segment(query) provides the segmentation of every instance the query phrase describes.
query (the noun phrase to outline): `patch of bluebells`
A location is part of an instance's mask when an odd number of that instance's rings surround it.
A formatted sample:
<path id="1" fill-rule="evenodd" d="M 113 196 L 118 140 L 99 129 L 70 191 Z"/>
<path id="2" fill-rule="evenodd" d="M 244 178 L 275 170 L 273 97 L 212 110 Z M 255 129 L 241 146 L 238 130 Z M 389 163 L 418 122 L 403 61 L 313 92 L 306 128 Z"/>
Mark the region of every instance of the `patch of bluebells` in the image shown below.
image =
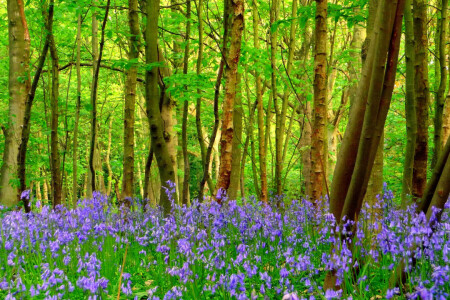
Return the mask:
<path id="1" fill-rule="evenodd" d="M 177 205 L 171 195 L 176 188 L 171 184 L 166 190 L 172 202 L 171 214 L 164 218 L 159 209 L 145 208 L 137 200 L 130 211 L 127 207 L 115 208 L 105 196 L 95 193 L 92 199 L 80 200 L 75 210 L 59 207 L 54 210 L 37 202 L 31 213 L 10 210 L 1 213 L 0 226 L 0 298 L 9 299 L 72 299 L 79 298 L 102 299 L 118 293 L 130 299 L 301 299 L 368 299 L 372 297 L 422 299 L 448 299 L 450 291 L 450 231 L 449 202 L 445 208 L 440 222 L 431 228 L 423 214 L 417 214 L 413 205 L 402 211 L 396 207 L 392 193 L 386 188 L 374 207 L 364 207 L 354 233 L 346 231 L 352 223 L 344 220 L 344 226 L 337 226 L 333 216 L 329 213 L 326 201 L 315 204 L 303 199 L 285 204 L 289 200 L 281 198 L 271 199 L 272 205 L 264 205 L 251 196 L 242 204 L 229 200 L 224 193 L 220 193 L 221 205 L 215 202 L 193 203 L 191 207 Z M 402 263 L 408 275 L 404 288 L 389 288 L 388 281 L 391 274 Z M 324 291 L 322 287 L 327 273 L 335 270 L 337 288 Z"/>

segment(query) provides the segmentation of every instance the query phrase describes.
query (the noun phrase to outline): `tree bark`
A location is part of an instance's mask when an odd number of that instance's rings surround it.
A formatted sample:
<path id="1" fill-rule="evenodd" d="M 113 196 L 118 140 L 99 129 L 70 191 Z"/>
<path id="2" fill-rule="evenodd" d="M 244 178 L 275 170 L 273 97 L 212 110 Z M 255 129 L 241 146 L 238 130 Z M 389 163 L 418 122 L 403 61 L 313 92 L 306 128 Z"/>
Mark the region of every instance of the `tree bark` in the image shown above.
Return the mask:
<path id="1" fill-rule="evenodd" d="M 326 180 L 327 148 L 327 57 L 327 0 L 316 0 L 315 46 L 314 53 L 314 98 L 313 117 L 311 147 L 311 196 L 313 200 L 319 200 L 325 193 Z"/>
<path id="2" fill-rule="evenodd" d="M 51 99 L 51 163 L 51 180 L 53 208 L 61 204 L 62 198 L 62 183 L 61 178 L 62 176 L 60 168 L 60 161 L 58 141 L 58 122 L 59 114 L 58 110 L 59 86 L 59 60 L 52 26 L 49 28 L 50 48 L 50 52 L 52 63 L 52 76 Z M 51 1 L 49 5 L 53 5 L 53 1 Z"/>
<path id="3" fill-rule="evenodd" d="M 81 68 L 80 64 L 81 56 L 81 32 L 82 18 L 81 14 L 78 15 L 77 36 L 76 62 L 77 84 L 77 96 L 75 116 L 74 126 L 73 147 L 73 163 L 72 161 L 73 168 L 72 189 L 73 193 L 72 198 L 72 204 L 74 208 L 77 204 L 78 198 L 78 184 L 77 180 L 78 174 L 78 140 L 79 122 L 81 103 Z"/>
<path id="4" fill-rule="evenodd" d="M 405 25 L 405 49 L 406 71 L 406 82 L 405 87 L 406 91 L 405 100 L 406 128 L 407 140 L 405 152 L 405 158 L 403 170 L 402 189 L 402 206 L 406 208 L 407 197 L 412 195 L 412 184 L 415 148 L 417 135 L 417 121 L 414 84 L 415 80 L 415 73 L 414 68 L 415 62 L 414 39 L 414 35 L 412 9 L 412 0 L 406 0 L 404 21 Z"/>
<path id="5" fill-rule="evenodd" d="M 241 174 L 241 166 L 242 126 L 243 111 L 242 102 L 242 93 L 241 78 L 241 74 L 238 74 L 237 81 L 237 86 L 238 91 L 234 102 L 233 119 L 233 123 L 234 133 L 232 143 L 232 165 L 230 179 L 230 184 L 228 192 L 229 199 L 233 200 L 237 200 L 238 193 L 241 188 L 240 184 Z"/>
<path id="6" fill-rule="evenodd" d="M 175 183 L 175 179 L 176 175 L 166 142 L 164 135 L 164 127 L 159 106 L 160 94 L 158 90 L 159 68 L 160 63 L 157 44 L 158 34 L 158 21 L 160 0 L 148 0 L 147 5 L 146 44 L 146 63 L 152 67 L 146 69 L 146 98 L 147 114 L 149 122 L 152 148 L 157 161 L 159 170 L 161 183 L 160 198 L 160 205 L 163 209 L 163 213 L 167 215 L 171 209 L 171 204 L 168 196 L 164 188 L 167 187 L 168 181 Z M 176 192 L 173 199 L 177 199 Z"/>
<path id="7" fill-rule="evenodd" d="M 129 6 L 128 17 L 130 33 L 129 42 L 129 51 L 128 53 L 130 66 L 127 72 L 126 83 L 126 87 L 124 117 L 124 150 L 122 189 L 121 200 L 132 198 L 134 193 L 134 163 L 135 159 L 134 154 L 135 136 L 134 138 L 136 93 L 137 77 L 137 67 L 139 56 L 140 45 L 139 36 L 140 32 L 138 10 L 138 0 L 129 0 L 128 2 Z"/>
<path id="8" fill-rule="evenodd" d="M 344 136 L 335 169 L 331 187 L 330 202 L 330 210 L 334 215 L 336 220 L 340 221 L 342 216 L 342 211 L 350 184 L 355 166 L 361 135 L 367 103 L 380 96 L 382 86 L 387 54 L 392 31 L 392 25 L 396 11 L 397 1 L 393 2 L 384 0 L 379 5 L 376 24 L 371 38 L 373 44 L 368 50 L 366 62 L 364 65 L 362 76 L 358 86 L 355 101 L 351 107 L 348 124 Z"/>
<path id="9" fill-rule="evenodd" d="M 9 48 L 9 109 L 8 122 L 6 130 L 5 143 L 3 158 L 0 174 L 0 203 L 9 207 L 18 204 L 19 195 L 17 187 L 11 184 L 16 175 L 19 150 L 22 132 L 22 128 L 25 110 L 25 105 L 28 92 L 30 88 L 30 82 L 28 78 L 30 59 L 30 37 L 24 11 L 24 5 L 23 0 L 7 0 Z"/>
<path id="10" fill-rule="evenodd" d="M 383 177 L 384 145 L 384 134 L 383 134 L 380 141 L 375 158 L 375 161 L 371 172 L 366 194 L 364 200 L 364 202 L 368 203 L 371 208 L 373 213 L 373 208 L 377 201 L 377 196 L 382 193 L 383 183 Z M 366 36 L 369 37 L 365 44 L 366 47 L 370 47 L 370 37 L 372 33 L 374 26 L 374 21 L 378 7 L 379 0 L 369 0 L 369 14 L 374 14 L 374 16 L 369 16 L 370 21 L 366 28 Z M 365 62 L 363 59 L 363 63 Z"/>
<path id="11" fill-rule="evenodd" d="M 34 100 L 35 94 L 45 62 L 49 47 L 50 39 L 50 28 L 52 27 L 53 19 L 54 4 L 52 0 L 49 5 L 45 26 L 47 31 L 42 51 L 40 55 L 34 77 L 26 99 L 24 118 L 18 157 L 18 174 L 20 186 L 18 191 L 23 192 L 26 188 L 26 161 L 27 149 L 30 132 L 30 127 L 31 111 Z M 23 198 L 24 204 L 24 208 L 26 212 L 30 212 L 32 210 L 29 206 L 29 200 Z"/>
<path id="12" fill-rule="evenodd" d="M 257 120 L 259 141 L 258 146 L 260 170 L 260 191 L 259 195 L 262 202 L 267 203 L 268 201 L 268 193 L 267 172 L 266 153 L 264 125 L 264 119 L 263 98 L 261 77 L 258 71 L 259 70 L 255 70 L 255 84 L 257 104 Z M 257 4 L 257 0 L 253 0 L 252 3 L 253 29 L 253 41 L 255 49 L 259 49 L 259 16 Z M 252 141 L 253 144 L 253 138 Z"/>
<path id="13" fill-rule="evenodd" d="M 414 158 L 414 161 L 412 193 L 415 198 L 422 198 L 426 186 L 427 176 L 428 144 L 428 130 L 429 120 L 428 107 L 430 100 L 428 76 L 428 68 L 427 53 L 428 49 L 427 26 L 427 1 L 423 0 L 413 0 L 414 33 L 415 43 L 415 86 L 417 125 L 417 135 Z"/>
<path id="14" fill-rule="evenodd" d="M 184 161 L 184 175 L 183 182 L 182 197 L 181 201 L 183 205 L 190 205 L 189 190 L 190 170 L 190 166 L 187 145 L 187 128 L 188 116 L 189 102 L 186 97 L 184 101 L 183 108 L 182 134 L 182 149 Z M 183 67 L 183 74 L 187 76 L 188 69 L 190 42 L 189 44 L 190 34 L 190 28 L 191 6 L 191 1 L 189 0 L 187 2 L 187 7 L 186 11 L 187 19 L 185 41 L 185 49 Z M 187 92 L 188 87 L 186 84 L 185 88 Z"/>
<path id="15" fill-rule="evenodd" d="M 234 133 L 233 118 L 234 101 L 236 97 L 238 69 L 241 47 L 241 41 L 244 22 L 244 5 L 243 0 L 231 0 L 231 7 L 232 18 L 231 29 L 231 44 L 227 60 L 227 64 L 225 90 L 225 95 L 223 107 L 222 132 L 220 142 L 220 161 L 219 174 L 217 186 L 218 191 L 222 190 L 227 191 L 230 184 L 230 180 L 232 164 L 232 142 Z M 217 198 L 218 202 L 221 203 L 221 199 Z"/>
<path id="16" fill-rule="evenodd" d="M 91 92 L 91 103 L 92 108 L 91 118 L 92 116 L 91 125 L 91 136 L 89 158 L 89 166 L 91 178 L 90 187 L 90 193 L 96 190 L 96 181 L 96 177 L 95 158 L 98 157 L 99 153 L 96 153 L 97 145 L 97 103 L 98 89 L 99 71 L 103 53 L 103 49 L 105 41 L 105 30 L 108 18 L 109 9 L 110 5 L 110 0 L 107 1 L 104 19 L 103 19 L 101 31 L 101 39 L 98 52 L 98 57 L 96 56 L 97 40 L 97 30 L 96 26 L 97 23 L 95 13 L 93 16 L 93 24 L 92 28 L 93 34 L 92 42 L 93 48 L 93 58 L 94 62 L 93 75 L 93 80 Z"/>
<path id="17" fill-rule="evenodd" d="M 443 126 L 443 117 L 445 101 L 446 95 L 445 94 L 447 82 L 447 73 L 446 54 L 447 32 L 448 22 L 447 18 L 448 12 L 448 0 L 441 0 L 440 11 L 440 15 L 437 26 L 440 28 L 439 33 L 439 41 L 438 46 L 439 56 L 440 78 L 439 85 L 436 96 L 435 107 L 434 130 L 434 144 L 433 161 L 432 166 L 436 162 L 439 156 L 443 146 L 442 138 Z"/>
<path id="18" fill-rule="evenodd" d="M 230 11 L 230 0 L 224 0 L 224 12 L 223 16 L 224 22 L 224 26 L 223 43 L 221 51 L 221 55 L 222 55 L 217 75 L 215 84 L 214 103 L 214 124 L 212 132 L 208 146 L 206 150 L 205 157 L 203 165 L 203 175 L 201 181 L 200 180 L 199 194 L 198 198 L 201 203 L 204 199 L 204 187 L 207 182 L 211 193 L 214 193 L 213 184 L 212 185 L 211 175 L 209 171 L 212 158 L 212 154 L 214 145 L 219 128 L 220 123 L 219 116 L 219 101 L 221 81 L 224 73 L 225 61 L 228 54 L 228 44 L 230 33 L 230 17 L 233 15 Z"/>

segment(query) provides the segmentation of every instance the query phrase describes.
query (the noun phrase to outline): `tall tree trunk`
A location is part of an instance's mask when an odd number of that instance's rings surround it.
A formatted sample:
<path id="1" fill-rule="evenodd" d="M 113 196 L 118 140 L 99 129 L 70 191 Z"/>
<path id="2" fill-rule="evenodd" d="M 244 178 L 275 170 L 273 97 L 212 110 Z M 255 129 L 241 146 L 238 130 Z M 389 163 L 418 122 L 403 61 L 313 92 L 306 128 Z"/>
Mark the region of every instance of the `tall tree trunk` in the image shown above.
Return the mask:
<path id="1" fill-rule="evenodd" d="M 110 196 L 112 191 L 112 187 L 113 173 L 111 166 L 110 159 L 111 155 L 111 151 L 113 123 L 113 116 L 110 116 L 108 130 L 108 141 L 105 162 L 107 168 L 108 174 L 107 180 L 108 184 L 106 188 L 106 195 Z"/>
<path id="2" fill-rule="evenodd" d="M 136 91 L 137 79 L 137 65 L 139 57 L 140 44 L 139 37 L 140 32 L 138 10 L 138 0 L 128 0 L 129 10 L 128 16 L 130 32 L 129 43 L 130 48 L 128 53 L 129 59 L 131 65 L 127 72 L 126 83 L 124 126 L 124 153 L 123 168 L 122 191 L 121 199 L 124 200 L 133 197 L 134 177 L 134 150 L 135 138 L 134 136 Z"/>
<path id="3" fill-rule="evenodd" d="M 3 159 L 0 174 L 0 204 L 10 206 L 17 204 L 19 198 L 18 189 L 9 183 L 16 175 L 19 150 L 22 132 L 22 127 L 25 110 L 25 104 L 28 92 L 30 88 L 30 81 L 20 79 L 28 76 L 30 59 L 30 37 L 24 11 L 24 5 L 23 0 L 7 0 L 8 25 L 9 45 L 9 111 L 7 128 L 4 129 L 5 135 L 5 145 L 3 155 Z"/>
<path id="4" fill-rule="evenodd" d="M 395 82 L 400 44 L 402 18 L 404 9 L 404 0 L 395 1 L 389 0 L 382 0 L 379 4 L 377 16 L 371 41 L 363 71 L 363 76 L 358 87 L 358 96 L 352 106 L 349 121 L 335 171 L 330 202 L 330 209 L 339 223 L 343 225 L 342 216 L 348 219 L 357 222 L 363 200 L 385 123 L 391 100 Z M 336 279 L 335 272 L 329 272 L 325 280 L 324 289 L 335 288 Z M 355 226 L 351 225 L 346 232 L 354 233 Z M 351 147 L 357 147 L 356 151 Z M 341 235 L 345 238 L 349 235 Z"/>
<path id="5" fill-rule="evenodd" d="M 327 149 L 327 59 L 327 0 L 316 0 L 315 46 L 314 53 L 314 99 L 311 150 L 311 196 L 313 200 L 317 200 L 323 196 L 325 191 L 326 179 Z"/>
<path id="6" fill-rule="evenodd" d="M 184 205 L 190 205 L 189 190 L 190 168 L 188 152 L 187 145 L 187 129 L 188 117 L 189 101 L 185 98 L 183 106 L 182 134 L 182 149 L 184 161 L 184 173 L 182 194 L 181 203 Z M 185 49 L 183 67 L 183 74 L 187 76 L 189 59 L 190 41 L 190 33 L 191 1 L 189 0 L 187 2 L 186 14 L 187 18 L 185 40 Z M 188 87 L 186 84 L 185 88 L 187 92 Z"/>
<path id="7" fill-rule="evenodd" d="M 160 97 L 158 89 L 159 66 L 153 66 L 159 62 L 157 41 L 158 35 L 159 0 L 148 0 L 147 5 L 146 44 L 146 63 L 155 67 L 146 70 L 146 98 L 147 114 L 149 122 L 152 146 L 158 165 L 161 183 L 160 198 L 160 203 L 164 214 L 168 214 L 171 208 L 171 204 L 164 188 L 167 187 L 168 181 L 175 183 L 176 174 L 173 165 L 164 136 L 164 131 L 159 104 Z M 175 199 L 178 199 L 175 193 Z"/>
<path id="8" fill-rule="evenodd" d="M 415 86 L 417 125 L 417 137 L 415 149 L 412 192 L 414 197 L 418 198 L 422 197 L 426 186 L 427 174 L 428 146 L 428 127 L 429 123 L 428 108 L 430 100 L 428 76 L 428 68 L 427 53 L 428 49 L 427 26 L 427 1 L 423 0 L 413 0 L 414 33 L 415 43 Z"/>
<path id="9" fill-rule="evenodd" d="M 53 33 L 53 27 L 49 27 L 50 48 L 50 52 L 52 63 L 51 107 L 51 163 L 51 180 L 53 208 L 61 204 L 62 198 L 62 183 L 61 178 L 62 176 L 60 168 L 60 160 L 58 142 L 58 120 L 59 114 L 58 110 L 59 86 L 59 62 L 55 39 Z M 53 3 L 49 4 L 53 6 Z"/>
<path id="10" fill-rule="evenodd" d="M 383 176 L 384 144 L 384 135 L 383 133 L 378 147 L 377 152 L 367 188 L 367 190 L 364 201 L 372 207 L 376 204 L 377 200 L 377 195 L 382 194 L 383 182 Z M 369 14 L 373 14 L 373 16 L 369 16 L 370 20 L 366 28 L 366 36 L 368 39 L 365 44 L 366 47 L 370 47 L 370 37 L 372 33 L 374 26 L 374 21 L 378 7 L 379 0 L 370 0 L 369 3 L 370 8 L 369 10 Z M 362 63 L 365 63 L 364 58 Z"/>
<path id="11" fill-rule="evenodd" d="M 36 91 L 46 58 L 48 52 L 50 40 L 50 28 L 52 27 L 53 19 L 54 4 L 52 0 L 49 5 L 48 13 L 45 19 L 45 24 L 47 32 L 45 39 L 43 48 L 39 58 L 35 75 L 27 96 L 21 138 L 18 157 L 18 175 L 20 184 L 19 189 L 20 192 L 26 190 L 26 157 L 31 125 L 30 123 L 31 115 L 31 111 Z M 29 200 L 23 198 L 24 204 L 24 208 L 26 212 L 30 212 L 31 210 L 29 206 Z"/>
<path id="12" fill-rule="evenodd" d="M 264 118 L 263 99 L 261 79 L 259 72 L 255 69 L 255 84 L 257 104 L 257 121 L 258 129 L 259 141 L 258 145 L 260 170 L 260 201 L 267 203 L 268 201 L 268 195 L 267 172 L 266 153 L 264 125 Z M 255 49 L 259 49 L 259 15 L 257 5 L 257 1 L 253 0 L 252 3 L 253 29 L 253 41 Z M 253 138 L 252 141 L 253 144 Z"/>
<path id="13" fill-rule="evenodd" d="M 377 19 L 371 39 L 371 47 L 368 48 L 367 58 L 363 68 L 362 76 L 358 86 L 355 101 L 351 107 L 349 120 L 339 154 L 335 169 L 331 187 L 330 202 L 330 210 L 334 215 L 337 220 L 341 220 L 343 209 L 354 170 L 357 156 L 359 151 L 358 147 L 361 137 L 361 132 L 365 118 L 366 104 L 371 101 L 379 101 L 379 97 L 382 87 L 387 55 L 396 11 L 397 1 L 390 1 L 384 0 L 380 2 L 377 15 Z"/>
<path id="14" fill-rule="evenodd" d="M 103 19 L 101 31 L 101 39 L 97 58 L 95 53 L 97 46 L 97 25 L 96 16 L 97 15 L 93 14 L 93 24 L 92 28 L 93 34 L 92 42 L 93 46 L 93 60 L 94 58 L 93 66 L 95 66 L 93 69 L 93 80 L 91 92 L 91 103 L 92 109 L 91 118 L 92 116 L 91 125 L 91 139 L 90 143 L 89 164 L 90 173 L 91 177 L 90 188 L 90 193 L 101 187 L 96 187 L 96 169 L 94 165 L 95 161 L 99 154 L 97 151 L 97 105 L 98 87 L 99 73 L 102 57 L 105 40 L 105 31 L 110 5 L 110 0 L 107 1 L 104 19 Z"/>
<path id="15" fill-rule="evenodd" d="M 81 57 L 81 32 L 82 18 L 81 14 L 78 15 L 77 36 L 76 62 L 77 84 L 77 96 L 75 116 L 74 126 L 73 147 L 73 163 L 72 161 L 73 168 L 72 189 L 73 193 L 72 198 L 72 204 L 74 208 L 77 204 L 78 198 L 78 184 L 77 180 L 78 174 L 78 140 L 79 122 L 81 103 L 81 67 L 80 63 Z"/>
<path id="16" fill-rule="evenodd" d="M 234 133 L 232 143 L 232 165 L 230 179 L 230 184 L 228 192 L 229 199 L 236 200 L 238 195 L 238 191 L 243 187 L 240 186 L 241 172 L 241 161 L 242 129 L 242 120 L 243 116 L 242 97 L 241 74 L 238 74 L 237 81 L 238 89 L 236 97 L 234 102 L 233 119 L 233 123 Z"/>
<path id="17" fill-rule="evenodd" d="M 220 160 L 219 175 L 217 185 L 217 189 L 218 191 L 222 190 L 227 191 L 230 184 L 230 180 L 232 164 L 232 142 L 234 133 L 233 118 L 234 103 L 236 96 L 237 87 L 238 65 L 240 57 L 242 33 L 244 24 L 244 5 L 243 0 L 231 0 L 231 7 L 232 18 L 230 38 L 231 44 L 227 59 L 227 64 L 225 90 L 225 95 L 223 107 L 222 132 L 220 142 Z M 218 202 L 220 203 L 222 199 L 218 198 Z"/>
<path id="18" fill-rule="evenodd" d="M 292 124 L 292 119 L 290 120 L 290 124 L 286 133 L 286 120 L 289 97 L 289 87 L 287 84 L 284 89 L 281 107 L 281 110 L 277 116 L 277 121 L 276 144 L 276 168 L 278 176 L 276 181 L 277 190 L 277 194 L 283 194 L 283 189 L 282 174 L 284 161 L 288 143 L 288 139 Z M 297 0 L 293 0 L 292 4 L 291 17 L 293 18 L 290 29 L 288 49 L 288 60 L 286 66 L 286 74 L 290 76 L 294 59 L 294 55 L 296 43 L 296 36 L 295 38 L 297 23 L 296 19 L 297 13 Z"/>
<path id="19" fill-rule="evenodd" d="M 282 119 L 278 101 L 277 88 L 277 77 L 276 73 L 277 69 L 276 64 L 277 40 L 277 31 L 274 27 L 278 19 L 278 12 L 279 0 L 272 0 L 270 10 L 270 50 L 271 72 L 271 86 L 272 98 L 274 103 L 275 115 L 275 161 L 275 175 L 274 186 L 276 191 L 276 195 L 282 195 L 282 184 L 281 179 L 282 164 L 281 160 L 282 154 L 282 140 L 281 123 Z M 266 134 L 270 134 L 267 131 Z"/>
<path id="20" fill-rule="evenodd" d="M 201 157 L 203 166 L 207 165 L 206 164 L 206 150 L 205 141 L 203 137 L 204 135 L 202 128 L 201 115 L 201 106 L 202 100 L 201 93 L 202 93 L 201 89 L 197 89 L 196 112 L 196 125 L 197 137 L 199 144 L 201 153 Z M 198 28 L 198 52 L 196 64 L 196 74 L 198 77 L 201 73 L 203 54 L 203 25 L 202 12 L 203 0 L 198 0 L 197 6 Z M 201 190 L 199 194 L 204 194 Z M 203 195 L 200 200 L 202 202 Z"/>
<path id="21" fill-rule="evenodd" d="M 437 26 L 439 27 L 439 43 L 435 43 L 440 46 L 438 47 L 439 55 L 440 79 L 436 97 L 435 106 L 434 131 L 434 144 L 433 161 L 432 166 L 436 162 L 439 156 L 443 146 L 442 136 L 443 126 L 443 117 L 445 101 L 446 95 L 445 94 L 447 82 L 447 69 L 446 58 L 447 54 L 446 51 L 447 35 L 448 19 L 447 21 L 448 9 L 448 0 L 441 0 L 440 15 Z"/>
<path id="22" fill-rule="evenodd" d="M 403 172 L 402 189 L 402 206 L 406 206 L 407 195 L 412 196 L 412 183 L 413 173 L 414 157 L 417 134 L 417 121 L 415 97 L 414 81 L 415 73 L 414 68 L 415 62 L 414 39 L 413 19 L 412 10 L 412 0 L 406 0 L 404 20 L 405 26 L 405 49 L 406 71 L 406 88 L 405 103 L 406 125 L 407 140 L 405 152 L 405 156 Z"/>

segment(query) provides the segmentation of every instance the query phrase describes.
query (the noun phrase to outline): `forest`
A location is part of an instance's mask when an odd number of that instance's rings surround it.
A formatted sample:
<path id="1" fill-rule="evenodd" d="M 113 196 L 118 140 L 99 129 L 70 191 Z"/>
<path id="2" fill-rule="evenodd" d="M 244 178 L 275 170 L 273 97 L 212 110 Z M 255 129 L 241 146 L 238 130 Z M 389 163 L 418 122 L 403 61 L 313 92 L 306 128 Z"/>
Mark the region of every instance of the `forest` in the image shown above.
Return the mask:
<path id="1" fill-rule="evenodd" d="M 0 86 L 0 297 L 7 299 L 414 299 L 449 299 L 450 293 L 450 21 L 448 0 L 5 0 L 0 2 Z"/>

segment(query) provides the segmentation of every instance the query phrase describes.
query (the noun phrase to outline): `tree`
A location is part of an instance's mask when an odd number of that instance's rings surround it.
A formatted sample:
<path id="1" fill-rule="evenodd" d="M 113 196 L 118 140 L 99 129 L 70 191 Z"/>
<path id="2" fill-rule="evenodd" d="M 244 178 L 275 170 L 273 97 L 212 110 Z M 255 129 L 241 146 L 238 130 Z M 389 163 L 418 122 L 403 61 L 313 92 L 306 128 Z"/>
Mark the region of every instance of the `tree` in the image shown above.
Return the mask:
<path id="1" fill-rule="evenodd" d="M 311 150 L 311 197 L 315 200 L 321 198 L 324 194 L 326 182 L 327 146 L 327 65 L 327 0 L 316 0 L 315 44 L 314 53 L 314 94 L 313 117 L 312 131 Z"/>
<path id="2" fill-rule="evenodd" d="M 170 212 L 171 205 L 167 194 L 164 189 L 170 180 L 174 184 L 176 174 L 169 154 L 168 149 L 163 133 L 163 125 L 159 105 L 160 93 L 158 89 L 158 83 L 160 62 L 158 54 L 158 47 L 157 43 L 158 37 L 158 32 L 159 0 L 147 0 L 146 10 L 147 14 L 146 35 L 146 46 L 145 50 L 146 54 L 146 107 L 150 130 L 152 147 L 158 166 L 161 181 L 160 200 L 160 205 L 166 215 Z M 176 194 L 174 199 L 177 199 Z"/>
<path id="3" fill-rule="evenodd" d="M 356 101 L 352 105 L 349 119 L 334 175 L 330 197 L 330 210 L 337 222 L 343 226 L 347 226 L 346 232 L 354 232 L 356 226 L 346 221 L 357 221 L 359 215 L 378 147 L 383 131 L 393 92 L 397 68 L 403 14 L 405 2 L 401 0 L 397 1 L 384 0 L 379 2 L 374 29 L 363 70 L 363 75 L 358 88 Z M 336 278 L 332 271 L 327 276 L 325 283 L 325 289 L 335 287 Z M 340 237 L 345 238 L 345 233 Z"/>
<path id="4" fill-rule="evenodd" d="M 51 102 L 51 151 L 50 155 L 51 159 L 51 176 L 52 200 L 53 208 L 61 204 L 62 198 L 62 182 L 60 166 L 60 161 L 58 139 L 58 127 L 59 111 L 58 107 L 59 99 L 59 60 L 53 31 L 53 27 L 49 27 L 50 53 L 52 64 L 52 73 L 51 96 L 50 94 Z M 54 2 L 52 0 L 49 4 L 53 6 Z"/>
<path id="5" fill-rule="evenodd" d="M 108 0 L 106 6 L 105 15 L 102 23 L 101 32 L 101 38 L 98 53 L 97 52 L 97 26 L 96 15 L 93 13 L 93 24 L 92 29 L 93 35 L 92 39 L 93 51 L 93 79 L 91 93 L 91 104 L 92 108 L 91 117 L 91 134 L 89 158 L 89 166 L 91 179 L 89 189 L 91 193 L 101 186 L 96 185 L 96 168 L 95 164 L 97 163 L 99 153 L 97 149 L 98 145 L 97 136 L 97 105 L 98 91 L 99 71 L 100 69 L 105 41 L 105 32 L 108 16 L 110 4 L 110 0 Z M 102 184 L 105 184 L 101 181 L 98 181 Z M 100 175 L 99 178 L 103 178 Z"/>
<path id="6" fill-rule="evenodd" d="M 21 192 L 25 191 L 27 187 L 26 182 L 26 159 L 27 149 L 30 133 L 30 127 L 31 111 L 39 81 L 45 62 L 50 43 L 51 29 L 53 25 L 53 20 L 54 4 L 52 0 L 50 3 L 46 20 L 46 28 L 47 32 L 42 50 L 38 62 L 35 74 L 29 91 L 26 99 L 26 103 L 23 123 L 23 127 L 18 157 L 18 175 L 20 184 L 19 191 Z M 31 210 L 28 199 L 24 198 L 24 208 L 26 212 L 30 212 Z"/>
<path id="7" fill-rule="evenodd" d="M 24 11 L 24 4 L 22 0 L 7 0 L 8 24 L 9 48 L 9 112 L 7 128 L 2 127 L 5 137 L 5 145 L 0 175 L 0 203 L 4 205 L 11 206 L 17 204 L 19 199 L 18 190 L 14 183 L 17 170 L 18 157 L 22 131 L 22 127 L 25 110 L 25 104 L 28 92 L 30 88 L 29 72 L 30 54 L 30 37 L 27 22 Z"/>
<path id="8" fill-rule="evenodd" d="M 242 0 L 232 0 L 230 12 L 232 13 L 232 18 L 230 40 L 231 44 L 227 59 L 227 64 L 225 90 L 225 97 L 223 107 L 222 132 L 220 143 L 221 147 L 220 152 L 220 161 L 219 176 L 217 186 L 217 190 L 228 190 L 230 183 L 230 179 L 232 164 L 232 142 L 234 133 L 233 118 L 234 102 L 236 96 L 239 58 L 240 57 L 242 32 L 244 24 L 244 4 Z M 220 198 L 218 200 L 220 203 Z"/>
<path id="9" fill-rule="evenodd" d="M 407 0 L 405 6 L 405 15 L 404 19 L 405 27 L 405 49 L 406 71 L 406 86 L 405 105 L 406 125 L 407 139 L 404 164 L 402 186 L 402 205 L 405 206 L 406 202 L 406 195 L 412 195 L 412 184 L 415 148 L 417 136 L 417 120 L 415 99 L 414 78 L 415 74 L 414 69 L 415 60 L 414 43 L 413 18 L 412 13 L 412 0 Z"/>
<path id="10" fill-rule="evenodd" d="M 443 147 L 442 137 L 443 125 L 443 117 L 445 101 L 446 97 L 445 93 L 447 86 L 447 76 L 446 53 L 447 31 L 447 27 L 448 4 L 448 0 L 441 0 L 440 15 L 437 25 L 439 29 L 438 43 L 439 47 L 438 46 L 439 55 L 438 53 L 440 72 L 440 76 L 439 85 L 436 96 L 435 106 L 434 129 L 434 141 L 433 164 L 436 162 Z"/>
<path id="11" fill-rule="evenodd" d="M 261 77 L 258 70 L 255 70 L 255 84 L 257 103 L 257 122 L 259 141 L 260 141 L 258 145 L 260 170 L 260 192 L 259 196 L 261 201 L 267 203 L 268 201 L 268 193 L 267 174 L 266 153 L 266 149 L 264 126 L 264 113 L 263 104 L 262 83 Z M 257 5 L 257 1 L 253 0 L 252 3 L 253 29 L 253 44 L 255 49 L 259 49 L 259 15 Z"/>
<path id="12" fill-rule="evenodd" d="M 417 120 L 421 120 L 417 124 L 417 134 L 414 158 L 414 162 L 412 192 L 414 197 L 418 198 L 422 197 L 426 186 L 427 174 L 428 148 L 428 125 L 429 121 L 428 110 L 428 106 L 430 102 L 428 75 L 427 48 L 428 44 L 427 31 L 427 1 L 423 0 L 413 0 L 414 33 L 415 45 L 415 88 L 416 110 Z"/>
<path id="13" fill-rule="evenodd" d="M 140 33 L 138 10 L 138 0 L 128 0 L 129 10 L 128 16 L 130 32 L 129 43 L 129 60 L 130 66 L 127 73 L 126 84 L 125 106 L 124 121 L 124 149 L 123 170 L 122 193 L 121 198 L 123 199 L 132 198 L 134 190 L 134 162 L 135 164 L 134 152 L 135 136 L 134 138 L 135 124 L 135 108 L 136 96 L 137 74 L 137 65 L 139 57 L 140 45 L 139 37 Z"/>

